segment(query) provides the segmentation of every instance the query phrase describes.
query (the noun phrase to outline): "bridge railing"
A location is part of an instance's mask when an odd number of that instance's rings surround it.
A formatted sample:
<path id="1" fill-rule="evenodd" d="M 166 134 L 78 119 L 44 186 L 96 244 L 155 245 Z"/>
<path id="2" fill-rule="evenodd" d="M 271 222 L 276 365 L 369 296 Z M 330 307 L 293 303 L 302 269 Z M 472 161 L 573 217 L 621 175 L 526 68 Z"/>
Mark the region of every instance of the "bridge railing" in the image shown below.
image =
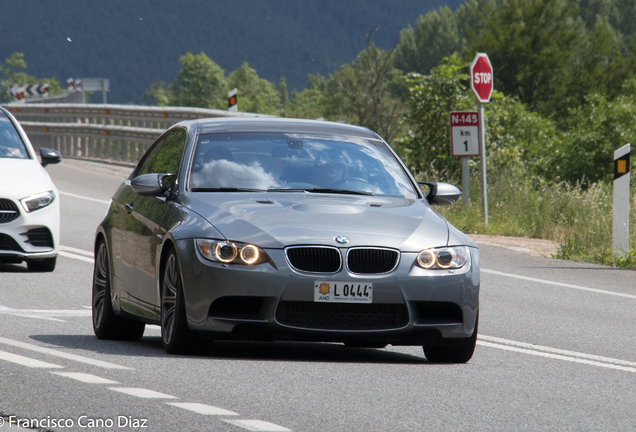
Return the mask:
<path id="1" fill-rule="evenodd" d="M 48 147 L 57 150 L 65 157 L 85 159 L 95 159 L 126 164 L 136 164 L 148 148 L 168 127 L 183 120 L 216 117 L 252 117 L 265 115 L 200 108 L 178 107 L 160 107 L 125 105 L 69 104 L 24 104 L 17 103 L 4 105 L 19 121 L 35 148 Z"/>

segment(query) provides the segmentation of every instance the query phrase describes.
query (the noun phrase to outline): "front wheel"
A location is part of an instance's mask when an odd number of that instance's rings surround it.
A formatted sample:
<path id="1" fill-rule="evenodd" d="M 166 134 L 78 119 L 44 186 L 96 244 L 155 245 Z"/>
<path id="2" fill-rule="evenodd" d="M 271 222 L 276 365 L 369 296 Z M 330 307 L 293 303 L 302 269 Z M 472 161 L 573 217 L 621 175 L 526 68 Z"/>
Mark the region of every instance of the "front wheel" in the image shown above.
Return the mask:
<path id="1" fill-rule="evenodd" d="M 423 350 L 426 357 L 429 361 L 437 363 L 467 363 L 472 358 L 476 345 L 478 330 L 479 313 L 477 316 L 474 330 L 472 336 L 463 340 L 460 346 L 423 346 Z"/>
<path id="2" fill-rule="evenodd" d="M 187 320 L 180 267 L 176 253 L 173 248 L 169 253 L 163 271 L 161 295 L 161 327 L 162 343 L 167 353 L 172 354 L 181 354 L 186 353 L 193 349 L 197 344 L 197 337 L 195 333 L 189 330 Z"/>
<path id="3" fill-rule="evenodd" d="M 129 340 L 134 341 L 142 338 L 145 328 L 145 323 L 126 319 L 115 315 L 112 305 L 110 283 L 109 264 L 106 244 L 104 240 L 100 240 L 97 249 L 97 254 L 95 258 L 94 268 L 92 298 L 92 309 L 93 327 L 95 335 L 100 339 L 111 340 Z"/>

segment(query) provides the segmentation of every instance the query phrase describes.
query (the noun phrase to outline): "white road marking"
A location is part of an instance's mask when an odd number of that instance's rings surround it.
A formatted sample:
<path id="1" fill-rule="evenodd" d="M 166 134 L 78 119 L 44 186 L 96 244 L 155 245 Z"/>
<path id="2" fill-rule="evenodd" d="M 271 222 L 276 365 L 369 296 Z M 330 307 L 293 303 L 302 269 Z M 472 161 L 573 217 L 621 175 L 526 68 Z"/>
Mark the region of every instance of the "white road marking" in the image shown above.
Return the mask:
<path id="1" fill-rule="evenodd" d="M 271 423 L 259 420 L 232 420 L 224 419 L 225 422 L 244 428 L 250 431 L 263 432 L 291 432 L 291 430 L 287 428 Z"/>
<path id="2" fill-rule="evenodd" d="M 518 348 L 511 346 L 501 345 L 483 341 L 477 341 L 477 344 L 484 346 L 520 353 L 549 358 L 590 365 L 600 367 L 636 373 L 636 368 L 621 366 L 613 364 L 605 363 L 578 358 L 554 354 L 538 351 L 526 349 Z"/>
<path id="3" fill-rule="evenodd" d="M 0 336 L 0 344 L 8 345 L 57 357 L 82 363 L 109 369 L 131 369 L 131 368 L 112 363 L 81 356 L 52 349 L 9 339 Z"/>
<path id="4" fill-rule="evenodd" d="M 60 245 L 59 248 L 60 250 L 64 251 L 81 255 L 85 255 L 92 258 L 94 257 L 94 253 L 91 251 L 87 251 L 80 249 L 62 245 Z"/>
<path id="5" fill-rule="evenodd" d="M 573 357 L 596 361 L 632 367 L 636 369 L 636 362 L 617 359 L 571 351 L 516 341 L 495 337 L 483 335 L 479 334 L 477 339 L 505 345 L 516 346 L 522 348 L 538 351 L 542 351 L 550 353 Z"/>
<path id="6" fill-rule="evenodd" d="M 166 404 L 174 406 L 191 411 L 201 414 L 206 415 L 213 415 L 230 416 L 239 415 L 236 413 L 231 411 L 216 407 L 199 403 L 186 403 L 166 402 Z"/>
<path id="7" fill-rule="evenodd" d="M 109 389 L 137 397 L 141 398 L 154 399 L 177 399 L 176 397 L 162 393 L 150 390 L 139 388 L 110 387 Z"/>
<path id="8" fill-rule="evenodd" d="M 82 256 L 60 250 L 58 253 L 58 255 L 82 261 L 93 264 L 95 259 Z"/>
<path id="9" fill-rule="evenodd" d="M 60 191 L 58 191 L 60 195 L 64 195 L 72 197 L 86 200 L 100 203 L 105 204 L 110 204 L 110 201 L 107 201 L 93 198 L 66 192 Z"/>
<path id="10" fill-rule="evenodd" d="M 0 314 L 14 315 L 32 318 L 49 319 L 56 320 L 52 317 L 89 317 L 92 315 L 92 311 L 82 309 L 74 310 L 48 310 L 26 309 L 14 309 L 4 306 L 0 306 Z"/>
<path id="11" fill-rule="evenodd" d="M 118 382 L 100 377 L 95 375 L 83 373 L 73 372 L 50 372 L 53 374 L 77 380 L 85 383 L 94 384 L 120 384 Z"/>
<path id="12" fill-rule="evenodd" d="M 34 315 L 20 314 L 15 314 L 15 316 L 16 316 L 39 319 L 55 321 L 60 322 L 66 322 L 66 321 L 55 318 L 43 316 Z"/>
<path id="13" fill-rule="evenodd" d="M 597 293 L 632 299 L 636 299 L 636 295 L 622 293 L 598 289 L 586 287 L 570 284 L 535 278 L 502 272 L 481 268 L 481 272 L 501 276 L 507 277 L 539 283 L 552 285 L 575 289 L 585 291 Z"/>
<path id="14" fill-rule="evenodd" d="M 58 365 L 37 360 L 7 352 L 3 351 L 0 351 L 0 359 L 4 360 L 24 366 L 35 368 L 63 368 L 63 366 Z"/>

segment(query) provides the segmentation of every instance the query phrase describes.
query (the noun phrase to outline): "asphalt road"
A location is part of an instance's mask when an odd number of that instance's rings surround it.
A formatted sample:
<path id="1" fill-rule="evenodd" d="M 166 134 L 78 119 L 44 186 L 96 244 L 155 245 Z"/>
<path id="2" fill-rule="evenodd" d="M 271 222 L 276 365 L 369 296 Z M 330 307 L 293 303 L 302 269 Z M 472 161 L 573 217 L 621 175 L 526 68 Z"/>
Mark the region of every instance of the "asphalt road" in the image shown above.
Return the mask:
<path id="1" fill-rule="evenodd" d="M 65 159 L 60 165 L 47 167 L 60 191 L 62 213 L 61 254 L 53 274 L 29 274 L 24 266 L 0 265 L 0 413 L 27 421 L 36 421 L 45 429 L 60 431 L 110 430 L 171 431 L 518 431 L 636 431 L 636 272 L 524 255 L 501 247 L 482 245 L 482 278 L 480 336 L 474 358 L 466 365 L 441 365 L 427 362 L 420 347 L 389 347 L 381 349 L 348 348 L 340 344 L 217 342 L 197 356 L 169 356 L 162 350 L 158 327 L 149 326 L 140 343 L 99 341 L 93 335 L 90 317 L 93 237 L 95 228 L 105 214 L 110 196 L 131 169 Z M 18 429 L 5 422 L 0 431 Z"/>

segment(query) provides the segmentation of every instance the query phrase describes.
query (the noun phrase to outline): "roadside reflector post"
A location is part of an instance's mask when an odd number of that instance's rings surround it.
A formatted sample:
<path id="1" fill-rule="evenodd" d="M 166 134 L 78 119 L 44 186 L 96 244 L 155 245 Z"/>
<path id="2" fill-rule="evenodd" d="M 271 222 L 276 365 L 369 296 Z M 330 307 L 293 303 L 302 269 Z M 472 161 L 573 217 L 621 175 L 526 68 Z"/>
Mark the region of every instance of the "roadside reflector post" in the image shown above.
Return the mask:
<path id="1" fill-rule="evenodd" d="M 480 138 L 478 113 L 474 111 L 469 111 L 465 112 L 450 112 L 450 129 L 451 155 L 454 157 L 462 157 L 462 197 L 465 205 L 469 206 L 469 169 L 468 158 L 472 156 L 480 156 Z"/>
<path id="2" fill-rule="evenodd" d="M 614 171 L 613 194 L 613 256 L 623 252 L 629 251 L 629 218 L 630 196 L 629 192 L 630 188 L 630 161 L 631 145 L 627 144 L 614 152 Z"/>
<path id="3" fill-rule="evenodd" d="M 238 90 L 239 89 L 235 88 L 228 92 L 228 111 L 234 112 L 238 112 L 237 97 Z"/>

